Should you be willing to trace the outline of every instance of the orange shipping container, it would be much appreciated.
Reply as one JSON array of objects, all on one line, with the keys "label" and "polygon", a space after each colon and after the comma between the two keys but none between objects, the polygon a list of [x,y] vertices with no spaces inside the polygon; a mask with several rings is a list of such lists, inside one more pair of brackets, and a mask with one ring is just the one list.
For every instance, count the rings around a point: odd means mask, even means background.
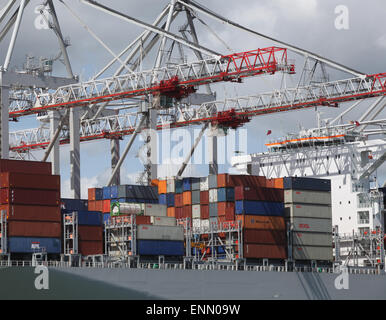
[{"label": "orange shipping container", "polygon": [[110,213],[110,200],[101,200],[103,201],[103,205],[102,212],[105,213]]},{"label": "orange shipping container", "polygon": [[286,228],[285,221],[283,217],[269,216],[246,215],[236,215],[236,219],[241,221],[242,222],[242,226],[243,228],[252,229],[275,230],[285,230]]},{"label": "orange shipping container", "polygon": [[266,182],[266,187],[269,188],[275,188],[275,184],[274,179],[267,179]]},{"label": "orange shipping container", "polygon": [[284,189],[284,187],[283,178],[277,178],[272,180],[274,180],[274,188],[280,189]]},{"label": "orange shipping container", "polygon": [[175,208],[173,207],[168,207],[167,210],[167,216],[170,217],[175,217]]},{"label": "orange shipping container", "polygon": [[158,186],[159,180],[158,179],[154,179],[152,180],[151,181],[151,185],[154,186]]},{"label": "orange shipping container", "polygon": [[184,207],[186,205],[191,205],[192,203],[192,196],[191,191],[186,191],[184,192],[183,193],[183,203]]},{"label": "orange shipping container", "polygon": [[158,185],[158,193],[161,194],[166,194],[167,192],[167,180],[159,180]]},{"label": "orange shipping container", "polygon": [[218,216],[225,216],[229,215],[230,217],[233,213],[234,214],[235,209],[235,205],[234,202],[219,202],[217,203],[218,207]]},{"label": "orange shipping container", "polygon": [[96,208],[96,201],[94,200],[88,200],[88,210],[91,211],[97,211]]},{"label": "orange shipping container", "polygon": [[95,211],[102,212],[103,212],[103,204],[104,200],[96,200],[95,203]]}]

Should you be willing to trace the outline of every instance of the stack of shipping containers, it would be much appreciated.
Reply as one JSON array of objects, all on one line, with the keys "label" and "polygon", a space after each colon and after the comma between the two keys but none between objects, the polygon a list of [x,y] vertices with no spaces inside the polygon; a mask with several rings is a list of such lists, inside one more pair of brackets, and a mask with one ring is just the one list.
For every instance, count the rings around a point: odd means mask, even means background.
[{"label": "stack of shipping containers", "polygon": [[12,257],[30,257],[32,253],[44,251],[51,255],[57,255],[61,253],[61,234],[62,230],[61,225],[60,202],[60,176],[51,174],[51,163],[47,163],[30,161],[6,160],[0,160],[0,210],[7,213],[8,229],[8,250]]},{"label": "stack of shipping containers", "polygon": [[102,216],[100,212],[92,211],[78,211],[78,250],[80,254],[85,255],[96,255],[103,254],[103,231]]},{"label": "stack of shipping containers", "polygon": [[331,200],[331,187],[330,180],[315,179],[307,178],[284,178],[284,184],[285,192],[284,196],[285,204],[285,214],[287,221],[291,224],[293,250],[292,254],[294,260],[311,260],[332,261],[333,257],[332,242],[332,223]]}]

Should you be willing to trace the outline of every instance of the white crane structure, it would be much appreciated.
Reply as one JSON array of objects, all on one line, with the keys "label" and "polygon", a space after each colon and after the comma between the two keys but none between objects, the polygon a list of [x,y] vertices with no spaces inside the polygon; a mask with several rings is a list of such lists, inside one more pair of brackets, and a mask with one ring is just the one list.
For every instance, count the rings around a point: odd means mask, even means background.
[{"label": "white crane structure", "polygon": [[[39,70],[11,71],[9,67],[17,39],[25,9],[34,0],[10,0],[0,12],[0,42],[4,42],[5,35],[11,33],[6,59],[0,71],[1,105],[1,132],[0,145],[2,158],[24,158],[35,150],[45,150],[43,161],[51,160],[54,173],[59,174],[59,145],[70,144],[71,178],[71,190],[74,198],[80,198],[80,142],[104,139],[111,139],[111,163],[112,171],[109,184],[120,184],[120,168],[137,135],[147,129],[160,130],[195,125],[201,125],[203,133],[207,127],[238,128],[255,116],[292,111],[319,106],[338,107],[340,103],[360,101],[364,99],[382,99],[386,92],[386,73],[367,75],[312,52],[259,33],[221,16],[194,0],[171,0],[151,25],[98,1],[80,0],[85,10],[93,10],[126,22],[129,27],[134,25],[144,30],[117,55],[86,23],[67,0],[48,0],[43,3],[47,9],[43,16],[57,37],[63,63],[66,67],[67,78],[51,76],[52,70],[45,65]],[[80,26],[112,56],[112,60],[88,81],[81,81],[74,75],[68,50],[69,43],[63,36],[56,11],[56,5],[68,12]],[[303,70],[297,71],[298,85],[293,88],[281,87],[266,93],[253,92],[248,96],[216,100],[215,87],[217,83],[232,82],[241,86],[244,78],[276,74],[280,72],[283,77],[295,77],[295,67],[289,58],[290,54],[300,55],[304,62]],[[235,53],[225,44],[228,52],[220,52],[216,49],[208,48],[200,44],[197,23],[225,45],[221,39],[204,19],[204,17],[220,22],[236,30],[272,42],[272,46],[265,48],[252,48],[240,53]],[[157,177],[157,166],[153,160],[157,150],[156,138],[146,133],[147,161],[144,172],[147,182]],[[9,121],[22,121],[23,116],[36,114],[41,123],[41,127],[10,132]],[[217,147],[216,136],[211,135],[210,140],[209,173],[217,173]],[[331,68],[342,75],[340,79],[327,81],[326,67]],[[119,141],[129,134],[131,139],[121,154],[119,148]],[[152,60],[153,69],[142,71],[143,61]],[[178,174],[182,174],[187,162],[194,151],[195,143]],[[322,73],[325,81],[315,81],[318,72]],[[176,27],[177,17],[185,22],[180,28]],[[184,52],[190,52],[189,60]],[[205,92],[197,92],[201,87]],[[118,69],[112,69],[118,63]]]}]

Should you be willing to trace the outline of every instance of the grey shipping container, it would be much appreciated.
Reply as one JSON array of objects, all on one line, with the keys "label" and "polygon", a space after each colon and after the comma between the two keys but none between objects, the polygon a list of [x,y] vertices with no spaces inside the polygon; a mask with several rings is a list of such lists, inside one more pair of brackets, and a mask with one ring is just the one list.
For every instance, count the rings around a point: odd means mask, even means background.
[{"label": "grey shipping container", "polygon": [[293,190],[284,190],[284,202],[287,203],[295,203],[312,204],[331,205],[331,194],[330,192],[320,191],[313,191]]},{"label": "grey shipping container", "polygon": [[200,190],[200,178],[199,178],[193,177],[195,178],[191,178],[191,188],[192,192],[194,190]]},{"label": "grey shipping container", "polygon": [[297,204],[285,204],[285,217],[289,218],[290,217],[298,217],[315,218],[332,219],[332,210],[330,206],[322,205]]},{"label": "grey shipping container", "polygon": [[332,247],[332,245],[333,239],[332,234],[327,233],[325,234],[321,233],[301,232],[294,232],[292,233],[293,237],[293,245],[300,246],[317,246]]},{"label": "grey shipping container", "polygon": [[209,175],[208,177],[208,181],[209,189],[212,189],[217,188],[217,175]]},{"label": "grey shipping container", "polygon": [[165,240],[184,241],[184,228],[181,226],[165,226],[145,225],[138,225],[137,228],[137,240]]},{"label": "grey shipping container", "polygon": [[192,203],[193,205],[198,204],[200,204],[200,192],[199,190],[196,190],[192,191]]},{"label": "grey shipping container", "polygon": [[166,217],[167,215],[167,206],[162,204],[145,204],[144,207],[144,215],[147,216],[157,216]]},{"label": "grey shipping container", "polygon": [[152,224],[156,226],[176,226],[176,218],[172,217],[166,217],[152,216],[150,221],[151,221]]},{"label": "grey shipping container", "polygon": [[328,233],[332,233],[332,221],[331,219],[327,219],[305,218],[301,218],[295,217],[290,219],[293,229],[291,230],[298,232],[311,232]]},{"label": "grey shipping container", "polygon": [[328,247],[306,246],[294,246],[292,252],[293,250],[293,259],[298,260],[313,260],[332,261],[333,259],[333,251],[332,247]]},{"label": "grey shipping container", "polygon": [[209,206],[209,215],[211,218],[218,217],[218,208],[217,203],[210,203]]}]

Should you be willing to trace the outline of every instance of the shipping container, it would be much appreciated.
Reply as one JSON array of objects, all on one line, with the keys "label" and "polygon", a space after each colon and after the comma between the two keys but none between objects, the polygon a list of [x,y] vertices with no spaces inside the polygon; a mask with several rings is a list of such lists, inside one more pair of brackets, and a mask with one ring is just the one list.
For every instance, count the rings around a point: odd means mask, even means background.
[{"label": "shipping container", "polygon": [[174,207],[175,205],[175,200],[174,193],[167,193],[166,196],[166,203],[167,207]]},{"label": "shipping container", "polygon": [[78,216],[78,224],[79,226],[83,225],[98,226],[102,225],[102,214],[99,212],[83,211],[79,211],[77,212]]},{"label": "shipping container", "polygon": [[216,189],[209,189],[209,203],[214,203],[218,201],[218,190]]},{"label": "shipping container", "polygon": [[159,196],[161,194],[166,194],[167,192],[167,180],[159,180],[158,187],[158,192]]},{"label": "shipping container", "polygon": [[7,212],[7,217],[8,221],[38,221],[57,222],[61,222],[61,212],[59,206],[38,206],[16,205],[1,205],[0,210],[3,211],[3,210]]},{"label": "shipping container", "polygon": [[200,191],[200,204],[209,204],[209,190],[207,191]]},{"label": "shipping container", "polygon": [[309,260],[332,261],[333,259],[333,251],[332,247],[327,247],[307,246],[294,246],[293,249],[293,259],[296,260]]},{"label": "shipping container", "polygon": [[244,258],[249,258],[264,259],[262,258],[271,259],[287,259],[287,251],[286,246],[273,245],[255,244],[244,244],[244,251],[243,249]]},{"label": "shipping container", "polygon": [[194,205],[192,205],[192,218],[195,219],[200,219],[201,217],[201,206],[198,204]]},{"label": "shipping container", "polygon": [[192,219],[192,206],[190,205],[185,205],[182,209],[182,217],[180,218],[188,218]]},{"label": "shipping container", "polygon": [[182,207],[183,205],[183,194],[175,194],[175,207]]},{"label": "shipping container", "polygon": [[176,226],[176,218],[172,217],[167,217],[151,216],[150,219],[151,223],[156,226]]},{"label": "shipping container", "polygon": [[284,202],[284,190],[280,189],[260,187],[258,188],[254,187],[242,186],[236,186],[234,190],[235,190],[235,201],[242,200],[256,201],[279,202]]},{"label": "shipping container", "polygon": [[217,187],[217,175],[209,175],[208,178],[208,189],[216,189]]},{"label": "shipping container", "polygon": [[112,185],[114,186],[110,186],[110,199],[117,199],[119,198],[118,193],[118,186],[116,185]]},{"label": "shipping container", "polygon": [[144,207],[144,215],[147,216],[152,216],[167,217],[167,206],[159,204],[145,204]]},{"label": "shipping container", "polygon": [[273,244],[277,245],[286,246],[287,244],[286,230],[270,230],[248,229],[244,229],[243,232],[243,239],[244,243],[255,244]]},{"label": "shipping container", "polygon": [[103,201],[102,206],[103,204],[102,208],[102,212],[104,213],[106,213],[110,212],[111,208],[111,201],[109,200],[101,200]]},{"label": "shipping container", "polygon": [[295,203],[312,204],[327,205],[331,205],[331,194],[330,192],[322,191],[313,191],[293,190],[285,190],[284,193],[284,202],[290,204]]},{"label": "shipping container", "polygon": [[162,194],[159,194],[159,204],[164,205],[166,206],[167,204],[166,193]]},{"label": "shipping container", "polygon": [[209,182],[208,177],[201,177],[200,180],[200,191],[208,191],[209,189]]},{"label": "shipping container", "polygon": [[195,178],[191,178],[191,190],[194,191],[200,191],[200,178],[194,177]]},{"label": "shipping container", "polygon": [[235,199],[234,188],[232,187],[229,187],[225,188],[218,188],[217,191],[217,201],[220,202],[227,202],[234,201]]},{"label": "shipping container", "polygon": [[146,225],[142,225],[137,227],[137,240],[165,240],[180,241],[184,241],[184,228],[181,226],[162,226]]},{"label": "shipping container", "polygon": [[203,219],[209,219],[209,205],[201,205],[200,208],[200,218]]},{"label": "shipping container", "polygon": [[240,221],[241,221],[243,229],[244,228],[251,229],[274,230],[286,230],[286,223],[284,217],[268,216],[246,215],[236,215],[236,219]]},{"label": "shipping container", "polygon": [[176,207],[175,210],[175,215],[176,219],[182,219],[183,217],[183,207]]},{"label": "shipping container", "polygon": [[30,237],[8,237],[8,248],[10,253],[32,253],[37,252],[43,249],[49,254],[61,254],[61,238],[52,238]]},{"label": "shipping container", "polygon": [[134,218],[136,219],[135,222],[136,220],[136,225],[151,225],[151,216],[142,216],[138,215]]},{"label": "shipping container", "polygon": [[209,217],[218,217],[218,208],[217,203],[210,203],[209,206]]},{"label": "shipping container", "polygon": [[275,178],[274,180],[273,178],[274,184],[274,188],[279,189],[284,189],[284,183],[283,178]]},{"label": "shipping container", "polygon": [[228,213],[228,217],[230,215],[233,215],[234,217],[235,207],[234,202],[218,202],[217,204],[218,212],[218,216],[226,216]]},{"label": "shipping container", "polygon": [[52,164],[49,162],[30,161],[14,160],[0,159],[0,172],[7,172],[24,173],[33,174],[52,175]]},{"label": "shipping container", "polygon": [[268,216],[284,216],[284,203],[275,202],[255,201],[236,201],[235,210],[235,214],[261,215]]},{"label": "shipping container", "polygon": [[236,217],[234,210],[233,211],[229,210],[228,209],[225,213],[225,220],[228,221],[235,221]]},{"label": "shipping container", "polygon": [[2,172],[4,173],[0,173],[0,188],[11,188],[30,189],[49,190],[53,190],[60,191],[60,175],[50,175],[18,173],[6,172]]},{"label": "shipping container", "polygon": [[192,203],[192,192],[190,191],[184,191],[183,194],[183,203],[184,207],[186,205],[191,205]]},{"label": "shipping container", "polygon": [[167,179],[167,193],[175,193],[176,190],[175,186],[176,188],[175,183],[175,179]]},{"label": "shipping container", "polygon": [[327,179],[308,178],[306,177],[284,177],[283,180],[284,189],[289,190],[287,189],[301,190],[324,191],[331,191],[331,181]]},{"label": "shipping container", "polygon": [[328,247],[326,246],[332,247],[333,239],[333,238],[332,234],[326,233],[322,233],[302,232],[294,232],[292,233],[293,237],[293,245],[302,246],[321,246]]},{"label": "shipping container", "polygon": [[144,215],[145,205],[140,203],[128,203],[112,202],[110,206],[110,212],[111,216],[117,216],[131,214],[140,215]]},{"label": "shipping container", "polygon": [[111,187],[107,186],[106,186],[102,188],[102,192],[103,200],[106,200],[111,199]]},{"label": "shipping container", "polygon": [[101,241],[79,241],[78,244],[78,252],[83,255],[85,256],[90,255],[98,255],[103,254],[103,242]]},{"label": "shipping container", "polygon": [[186,191],[191,191],[191,178],[189,177],[187,178],[183,178],[183,189],[184,193]]},{"label": "shipping container", "polygon": [[60,191],[48,190],[19,189],[9,188],[4,189],[0,189],[0,204],[17,204],[32,205],[51,206],[60,205]]},{"label": "shipping container", "polygon": [[217,176],[217,188],[230,187],[242,186],[259,187],[265,187],[266,185],[266,178],[261,176],[241,175],[220,174],[218,175]]},{"label": "shipping container", "polygon": [[60,222],[53,222],[31,221],[8,221],[8,225],[7,232],[9,237],[41,237],[56,238],[60,238],[62,229]]},{"label": "shipping container", "polygon": [[180,194],[184,193],[183,192],[183,181],[179,179],[176,179],[175,184],[175,193]]},{"label": "shipping container", "polygon": [[200,191],[198,190],[193,190],[192,193],[192,204],[195,205],[200,204]]},{"label": "shipping container", "polygon": [[88,211],[97,211],[96,208],[96,201],[94,200],[88,200]]},{"label": "shipping container", "polygon": [[167,215],[168,217],[172,217],[175,218],[175,207],[168,207],[167,210]]},{"label": "shipping container", "polygon": [[78,235],[79,241],[103,241],[103,227],[101,226],[95,226],[79,225],[78,228]]},{"label": "shipping container", "polygon": [[130,185],[121,185],[119,186],[118,187],[118,198],[127,198],[132,199],[136,197],[134,189],[134,186]]},{"label": "shipping container", "polygon": [[90,211],[96,211],[103,212],[103,204],[104,200],[97,200],[93,203],[95,203],[95,209],[93,210]]},{"label": "shipping container", "polygon": [[153,255],[157,256],[159,255],[172,256],[182,256],[185,254],[184,243],[183,241],[167,241],[145,240],[137,240],[137,253],[141,255]]},{"label": "shipping container", "polygon": [[313,232],[328,233],[332,233],[332,220],[330,219],[325,219],[307,218],[303,218],[293,217],[295,218],[291,218],[291,224],[293,229],[292,230],[296,232]]},{"label": "shipping container", "polygon": [[332,219],[332,209],[330,206],[320,205],[297,204],[296,204],[285,204],[285,217],[289,218],[292,217],[316,218],[328,219]]},{"label": "shipping container", "polygon": [[76,199],[70,199],[62,198],[61,200],[60,198],[61,204],[61,208],[68,211],[87,211],[88,209],[88,200]]}]

